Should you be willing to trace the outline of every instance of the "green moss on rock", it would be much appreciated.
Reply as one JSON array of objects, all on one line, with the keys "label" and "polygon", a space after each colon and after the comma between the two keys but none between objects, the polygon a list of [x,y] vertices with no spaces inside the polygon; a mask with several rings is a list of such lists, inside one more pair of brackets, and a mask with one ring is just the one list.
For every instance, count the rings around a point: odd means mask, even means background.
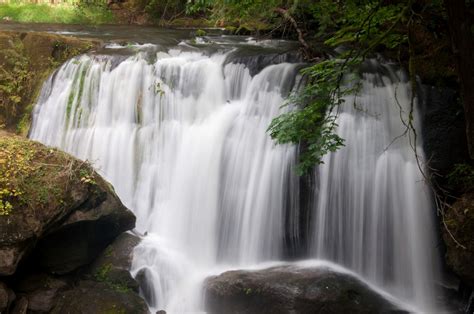
[{"label": "green moss on rock", "polygon": [[107,182],[94,172],[90,165],[56,149],[16,136],[0,133],[0,200],[4,207],[0,211],[0,275],[10,275],[14,273],[19,262],[31,253],[35,255],[35,263],[49,272],[59,274],[67,273],[89,263],[114,239],[121,233],[134,227],[136,217],[124,207]]},{"label": "green moss on rock", "polygon": [[92,39],[80,39],[47,33],[27,32],[0,31],[0,66],[3,70],[0,74],[0,125],[8,129],[25,135],[28,131],[31,119],[30,114],[43,83],[56,67],[68,59],[100,45],[100,41]]}]

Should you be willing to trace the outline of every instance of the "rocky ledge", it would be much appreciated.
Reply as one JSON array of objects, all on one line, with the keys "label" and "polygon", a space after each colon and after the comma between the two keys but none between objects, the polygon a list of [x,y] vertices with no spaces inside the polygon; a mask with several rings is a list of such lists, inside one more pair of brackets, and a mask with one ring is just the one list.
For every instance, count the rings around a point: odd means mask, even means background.
[{"label": "rocky ledge", "polygon": [[62,152],[22,138],[0,132],[0,313],[148,313],[147,306],[138,294],[138,285],[128,272],[131,261],[131,252],[140,239],[124,232],[135,227],[135,215],[123,205],[111,186],[93,170],[89,164],[78,160]]}]

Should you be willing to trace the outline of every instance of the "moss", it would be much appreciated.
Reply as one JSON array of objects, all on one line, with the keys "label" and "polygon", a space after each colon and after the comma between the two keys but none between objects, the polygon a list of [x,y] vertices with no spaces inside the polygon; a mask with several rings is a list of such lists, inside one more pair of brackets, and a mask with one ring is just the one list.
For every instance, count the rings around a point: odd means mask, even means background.
[{"label": "moss", "polygon": [[2,108],[0,112],[0,124],[9,130],[23,135],[27,135],[31,120],[30,116],[36,100],[40,93],[43,83],[52,72],[62,63],[72,57],[85,52],[99,45],[100,41],[92,40],[85,40],[44,33],[26,33],[3,31],[0,35],[0,65],[4,70],[0,75],[0,95],[0,104]]},{"label": "moss", "polygon": [[96,272],[94,278],[95,276],[96,281],[101,282],[105,284],[111,289],[117,292],[119,292],[126,293],[131,291],[131,290],[126,283],[119,280],[115,280],[111,278],[110,274],[114,266],[110,263],[109,263],[102,265]]},{"label": "moss", "polygon": [[203,37],[201,36],[206,36],[207,32],[205,30],[199,29],[196,31],[196,36]]},{"label": "moss", "polygon": [[213,22],[207,19],[201,18],[194,18],[185,17],[181,18],[178,18],[168,22],[164,22],[164,26],[166,26],[178,28],[201,28],[212,27],[214,26]]},{"label": "moss", "polygon": [[226,26],[224,30],[224,33],[230,35],[236,34],[237,28],[238,27],[232,26]]},{"label": "moss", "polygon": [[[14,215],[18,210],[47,211],[52,208],[66,206],[69,201],[69,188],[81,185],[88,189],[92,182],[96,180],[94,172],[89,164],[78,161],[72,157],[55,149],[49,148],[38,143],[30,141],[20,137],[0,134],[0,216]],[[82,176],[84,172],[88,176]]]}]

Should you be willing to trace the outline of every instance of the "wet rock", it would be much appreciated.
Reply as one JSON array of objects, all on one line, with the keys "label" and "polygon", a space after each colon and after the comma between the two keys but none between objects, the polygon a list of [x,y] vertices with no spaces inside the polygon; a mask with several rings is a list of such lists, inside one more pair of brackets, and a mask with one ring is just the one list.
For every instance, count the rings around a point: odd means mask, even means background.
[{"label": "wet rock", "polygon": [[135,277],[136,281],[138,282],[141,294],[144,298],[150,302],[150,301],[155,299],[154,290],[153,292],[153,287],[150,283],[149,278],[153,278],[153,277],[149,269],[145,268],[139,270]]},{"label": "wet rock", "polygon": [[441,186],[445,186],[444,178],[452,170],[452,166],[457,163],[462,163],[468,159],[467,142],[465,128],[464,111],[457,92],[452,89],[423,85],[420,89],[421,93],[420,102],[420,117],[422,128],[422,136],[424,149],[430,168],[434,169],[440,176],[435,176],[435,178]]},{"label": "wet rock", "polygon": [[93,263],[89,271],[90,274],[97,280],[101,280],[117,286],[122,286],[132,290],[133,291],[138,292],[139,288],[137,281],[131,276],[130,271],[133,255],[133,249],[139,244],[140,240],[138,236],[128,233],[123,233],[110,245],[105,249],[102,253]]},{"label": "wet rock", "polygon": [[374,291],[367,285],[351,275],[336,272],[328,268],[300,268],[293,266],[280,266],[267,269],[254,271],[239,270],[226,272],[218,276],[208,278],[205,283],[206,306],[210,313],[361,313],[405,313]]},{"label": "wet rock", "polygon": [[47,235],[39,241],[37,248],[38,254],[38,261],[42,267],[52,273],[59,274],[67,273],[89,263],[109,244],[119,235],[123,232],[134,228],[135,224],[135,216],[127,209],[122,204],[116,195],[102,186],[94,191],[91,199],[78,209],[73,212],[61,226],[52,233]]},{"label": "wet rock", "polygon": [[122,289],[118,287],[113,287],[103,282],[85,281],[81,281],[77,286],[60,294],[58,298],[58,302],[51,312],[52,314],[73,313],[105,313],[142,314],[149,313],[147,306],[144,300],[140,298],[138,294],[130,290]]}]

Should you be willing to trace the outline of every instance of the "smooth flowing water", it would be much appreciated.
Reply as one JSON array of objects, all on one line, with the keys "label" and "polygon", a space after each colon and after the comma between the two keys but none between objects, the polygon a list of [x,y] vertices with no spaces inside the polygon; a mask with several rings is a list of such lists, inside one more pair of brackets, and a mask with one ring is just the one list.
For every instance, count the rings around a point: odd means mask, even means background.
[{"label": "smooth flowing water", "polygon": [[[288,233],[298,234],[300,182],[294,171],[298,152],[295,146],[274,144],[265,131],[272,119],[292,106],[282,107],[288,94],[299,89],[298,63],[281,62],[286,58],[236,57],[236,49],[224,38],[211,50],[185,44],[170,48],[151,45],[135,45],[133,55],[96,54],[77,57],[64,64],[45,84],[35,110],[30,137],[50,145],[56,146],[80,158],[89,160],[114,186],[121,199],[138,216],[137,229],[146,235],[135,250],[132,273],[147,284],[141,289],[152,311],[164,309],[170,312],[204,311],[200,285],[206,276],[230,269],[250,267],[258,263],[284,260]],[[385,69],[391,75],[367,74],[355,108],[350,98],[339,117],[339,133],[347,140],[347,147],[327,157],[315,174],[312,251],[307,253],[308,258],[322,258],[342,264],[360,274],[368,281],[422,310],[433,310],[433,283],[436,273],[436,257],[430,198],[406,137],[388,147],[392,139],[403,132],[399,108],[405,116],[409,107],[410,90],[404,79]],[[249,65],[252,60],[267,60],[257,69]],[[254,41],[246,40],[245,46],[259,47]],[[124,48],[114,44],[110,50]]]},{"label": "smooth flowing water", "polygon": [[[431,193],[419,169],[423,162],[423,151],[420,137],[407,131],[412,102],[409,80],[403,73],[371,61],[369,65],[373,73],[365,73],[361,89],[356,97],[348,97],[338,117],[338,134],[346,140],[346,146],[336,153],[325,157],[323,166],[319,167],[317,174],[318,189],[315,190],[313,248],[313,256],[338,262],[362,274],[368,279],[384,287],[399,297],[416,304],[425,311],[433,312],[434,289],[433,282],[438,279],[438,257],[435,247],[434,213]],[[414,117],[419,117],[414,99],[413,107]],[[420,162],[416,160],[415,152],[419,155]]]}]

